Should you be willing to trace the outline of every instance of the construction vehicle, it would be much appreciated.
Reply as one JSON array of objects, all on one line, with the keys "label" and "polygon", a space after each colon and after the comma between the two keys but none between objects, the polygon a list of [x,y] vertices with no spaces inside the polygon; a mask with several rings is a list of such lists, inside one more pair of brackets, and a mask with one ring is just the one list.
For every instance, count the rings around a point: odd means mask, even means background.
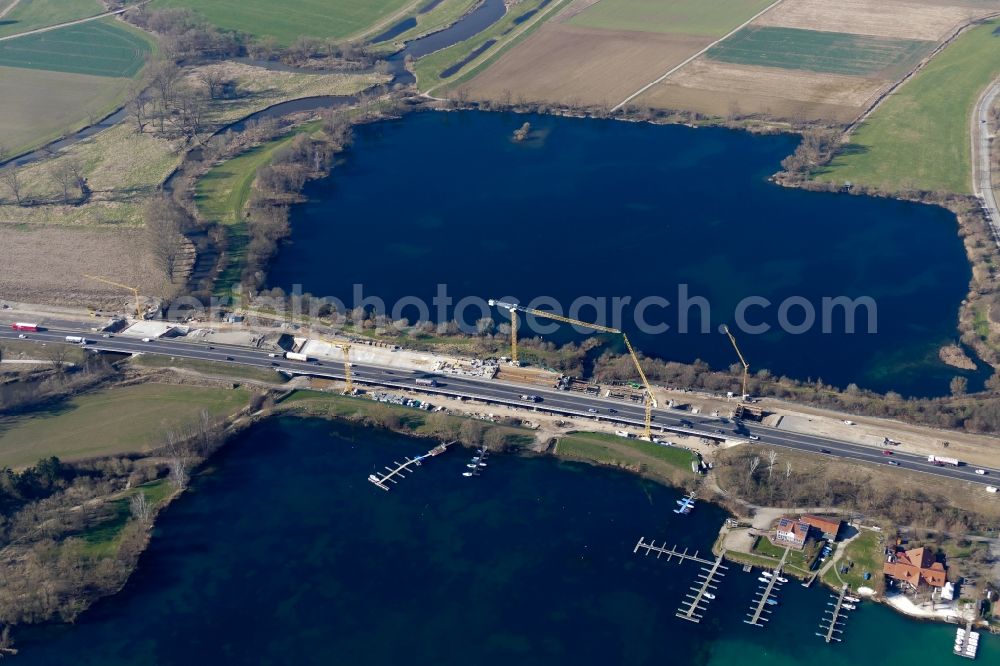
[{"label": "construction vehicle", "polygon": [[113,286],[119,287],[132,292],[135,302],[135,316],[138,321],[143,319],[140,297],[138,288],[126,285],[98,276],[84,274],[84,277]]},{"label": "construction vehicle", "polygon": [[517,304],[489,299],[489,307],[499,307],[509,311],[511,320],[511,363],[519,366],[517,343],[518,313],[561,322],[586,328],[599,332],[607,333],[622,336],[637,371],[641,379],[644,393],[645,416],[643,437],[650,442],[652,438],[651,433],[652,411],[656,404],[652,389],[642,368],[636,353],[627,335],[619,329],[589,323],[573,319],[556,314],[525,307]]},{"label": "construction vehicle", "polygon": [[748,371],[750,366],[745,359],[738,346],[735,339],[728,326],[724,325],[722,327],[722,331],[727,334],[736,353],[743,367],[742,390],[742,399],[746,400],[749,396],[748,391]]}]

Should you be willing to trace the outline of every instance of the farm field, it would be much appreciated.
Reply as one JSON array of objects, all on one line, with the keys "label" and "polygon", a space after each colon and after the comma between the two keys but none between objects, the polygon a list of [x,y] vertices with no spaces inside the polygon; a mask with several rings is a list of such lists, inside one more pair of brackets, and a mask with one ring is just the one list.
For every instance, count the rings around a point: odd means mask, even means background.
[{"label": "farm field", "polygon": [[0,0],[0,37],[16,34],[36,29],[93,16],[103,13],[105,9],[98,0],[21,0],[5,14],[4,10],[15,0]]},{"label": "farm field", "polygon": [[283,45],[289,45],[301,36],[342,39],[363,31],[373,25],[389,18],[409,5],[415,4],[413,0],[284,0],[277,2],[270,0],[153,0],[152,9],[175,7],[191,9],[211,23],[225,29],[240,31],[261,38],[270,37]]},{"label": "farm field", "polygon": [[707,3],[696,0],[668,3],[643,0],[624,2],[620,0],[573,0],[531,35],[478,71],[467,87],[471,97],[498,101],[519,100],[589,106],[612,106],[673,67],[683,62],[769,5],[765,0],[743,0]]},{"label": "farm field", "polygon": [[854,119],[862,109],[873,101],[884,86],[862,77],[815,73],[810,71],[736,65],[699,58],[633,101],[640,107],[685,109],[716,117],[738,116],[752,114],[775,118],[788,118],[800,120],[832,120],[846,123]]},{"label": "farm field", "polygon": [[849,181],[890,190],[920,189],[964,193],[971,191],[970,116],[980,92],[1000,74],[1000,20],[993,20],[966,32],[886,100],[857,130],[841,154],[815,176],[819,180],[839,182]]},{"label": "farm field", "polygon": [[157,384],[142,384],[128,387],[116,387],[78,396],[51,408],[26,415],[0,419],[0,466],[20,467],[33,464],[40,459],[54,455],[66,460],[139,451],[161,444],[164,430],[179,428],[198,419],[203,410],[214,416],[234,413],[248,403],[247,391]]},{"label": "farm field", "polygon": [[671,2],[660,0],[600,0],[569,19],[570,24],[583,27],[620,31],[655,32],[711,37],[721,37],[771,4],[775,0],[731,0],[727,2],[699,0],[675,0]]},{"label": "farm field", "polygon": [[815,72],[888,78],[899,78],[916,65],[922,56],[933,48],[933,43],[919,40],[906,40],[780,27],[761,27],[751,26],[744,29],[708,51],[706,55],[709,59],[736,64],[773,67],[784,69],[803,69]]},{"label": "farm field", "polygon": [[136,30],[126,28],[114,19],[100,20],[24,37],[0,43],[0,66],[19,67],[97,76],[116,77],[133,77],[143,67],[145,59],[152,49],[149,39]]},{"label": "farm field", "polygon": [[961,1],[935,0],[842,0],[832,3],[827,0],[796,0],[792,2],[784,2],[755,21],[755,26],[774,26],[904,39],[940,41],[968,20],[983,14],[988,2],[962,4]]},{"label": "farm field", "polygon": [[552,102],[588,106],[611,106],[710,43],[708,38],[647,33],[637,40],[632,33],[582,28],[567,24],[551,23],[545,25],[523,43],[504,55],[492,66],[466,85],[471,97],[496,101]]},{"label": "farm field", "polygon": [[780,4],[634,100],[636,106],[691,111],[718,117],[754,115],[793,122],[852,122],[913,69],[946,38],[950,38],[958,28],[998,7],[977,0],[847,0],[833,4],[819,0],[795,0]]},{"label": "farm field", "polygon": [[127,79],[73,74],[60,72],[0,66],[0,144],[12,155],[57,138],[73,128],[88,124],[91,118],[102,117],[113,110],[124,95]]}]

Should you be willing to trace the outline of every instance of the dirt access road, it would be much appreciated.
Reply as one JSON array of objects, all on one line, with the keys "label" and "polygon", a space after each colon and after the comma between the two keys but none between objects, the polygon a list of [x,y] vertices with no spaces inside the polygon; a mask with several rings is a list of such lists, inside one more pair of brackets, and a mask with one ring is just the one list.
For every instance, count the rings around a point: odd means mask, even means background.
[{"label": "dirt access road", "polygon": [[994,234],[994,238],[1000,248],[1000,210],[992,184],[991,143],[992,139],[991,124],[989,120],[989,112],[1000,93],[1000,78],[990,85],[980,98],[974,110],[971,121],[972,127],[973,191],[981,201]]}]

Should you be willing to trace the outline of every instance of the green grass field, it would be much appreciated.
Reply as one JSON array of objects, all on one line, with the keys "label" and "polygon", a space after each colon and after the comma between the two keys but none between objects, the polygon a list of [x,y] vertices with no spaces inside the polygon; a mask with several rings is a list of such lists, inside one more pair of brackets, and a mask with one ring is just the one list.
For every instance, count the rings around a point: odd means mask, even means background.
[{"label": "green grass field", "polygon": [[632,469],[675,481],[695,478],[690,465],[698,458],[691,451],[677,447],[668,447],[641,440],[625,438],[604,433],[578,432],[560,438],[557,447],[557,454],[561,457]]},{"label": "green grass field", "polygon": [[[879,590],[883,585],[882,566],[884,545],[880,542],[881,535],[877,532],[866,530],[862,530],[859,536],[846,546],[845,550],[836,565],[829,568],[822,577],[823,582],[838,588],[844,583],[848,584],[852,590],[857,591],[859,587],[866,586]],[[839,568],[848,566],[848,573],[840,574]],[[864,573],[870,573],[871,577],[867,582],[864,578]]]},{"label": "green grass field", "polygon": [[569,20],[570,24],[584,27],[631,31],[668,33],[712,37],[721,37],[740,25],[771,4],[774,0],[728,0],[724,1],[688,0],[675,0],[668,2],[661,0],[601,0]]},{"label": "green grass field", "polygon": [[220,361],[211,361],[179,358],[154,354],[145,354],[133,358],[131,362],[139,366],[147,368],[169,368],[192,371],[204,374],[235,379],[244,379],[279,384],[287,382],[287,376],[269,369],[247,366]]},{"label": "green grass field", "polygon": [[151,41],[137,31],[125,28],[112,19],[104,19],[16,39],[0,43],[0,66],[18,67],[106,77],[132,77],[139,72],[152,49]]},{"label": "green grass field", "polygon": [[[16,34],[62,23],[98,15],[105,11],[99,0],[20,0],[16,6],[0,20],[0,37]],[[0,0],[0,14],[9,4],[9,0]]]},{"label": "green grass field", "polygon": [[214,415],[230,414],[245,406],[249,397],[247,391],[155,384],[142,384],[134,386],[111,388],[79,396],[50,408],[27,414],[0,419],[0,466],[20,467],[33,464],[42,458],[54,455],[67,460],[139,451],[162,443],[163,431],[196,420],[203,409]]},{"label": "green grass field", "polygon": [[153,0],[152,9],[171,7],[190,8],[210,22],[224,29],[235,30],[259,37],[271,37],[281,44],[288,45],[301,36],[324,38],[345,38],[360,32],[382,20],[392,16],[414,0],[159,0]]},{"label": "green grass field", "polygon": [[75,545],[81,555],[94,559],[111,556],[116,552],[124,529],[131,517],[130,500],[132,495],[142,492],[153,507],[157,507],[174,492],[173,486],[165,479],[159,479],[134,488],[125,497],[115,500],[105,507],[106,517],[80,534],[74,535],[78,540]]},{"label": "green grass field", "polygon": [[922,56],[933,47],[933,42],[884,38],[838,33],[775,27],[747,27],[708,51],[708,57],[718,61],[747,65],[797,69],[826,73],[863,76],[879,75],[885,78],[898,78],[916,66]]},{"label": "green grass field", "polygon": [[1000,21],[993,20],[962,35],[892,95],[859,127],[843,150],[830,164],[815,175],[818,180],[838,182],[849,181],[891,191],[915,189],[962,193],[971,192],[971,151],[970,122],[972,112],[979,95],[1000,72]]}]

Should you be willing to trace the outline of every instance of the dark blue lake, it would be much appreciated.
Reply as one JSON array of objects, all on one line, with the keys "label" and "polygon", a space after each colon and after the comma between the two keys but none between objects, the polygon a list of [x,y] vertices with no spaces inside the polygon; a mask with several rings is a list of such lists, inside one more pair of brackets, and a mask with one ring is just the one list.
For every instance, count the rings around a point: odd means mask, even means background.
[{"label": "dark blue lake", "polygon": [[[953,626],[914,623],[867,602],[848,619],[844,643],[828,645],[814,635],[830,595],[826,590],[786,584],[766,630],[743,624],[758,578],[732,566],[699,625],[674,617],[700,568],[632,554],[639,535],[708,552],[725,515],[718,509],[702,502],[689,517],[673,514],[679,493],[626,473],[540,459],[495,456],[480,478],[462,478],[468,453],[455,449],[427,463],[387,494],[366,481],[367,475],[396,459],[426,451],[430,443],[316,420],[280,419],[264,423],[237,437],[159,519],[152,543],[123,592],[96,605],[75,624],[17,631],[18,663],[27,666],[119,666],[266,665],[550,666],[675,664],[679,666],[854,666],[873,663],[873,647],[886,663],[952,664]],[[985,635],[980,650],[981,663],[996,663],[1000,642]]]},{"label": "dark blue lake", "polygon": [[[422,113],[358,128],[356,142],[329,178],[308,185],[309,202],[294,208],[292,242],[281,249],[268,284],[353,301],[354,284],[363,284],[363,295],[382,298],[389,314],[402,297],[415,296],[429,304],[432,320],[439,316],[431,301],[443,283],[451,300],[513,297],[524,303],[547,296],[567,312],[576,298],[607,299],[607,306],[576,309],[577,318],[616,324],[612,298],[628,298],[621,324],[644,353],[675,361],[705,360],[720,369],[737,360],[719,325],[734,327],[753,370],[766,368],[775,373],[916,395],[943,395],[957,371],[938,361],[939,346],[957,340],[957,314],[971,275],[953,215],[941,208],[897,201],[782,188],[767,181],[798,142],[794,136],[756,136],[741,132],[546,116],[461,112]],[[875,302],[854,310],[855,333],[846,333],[844,308],[823,301],[841,297]],[[735,326],[738,308],[750,296],[758,300],[742,310],[746,323],[766,334]],[[645,332],[636,325],[636,307],[645,297],[659,297],[644,310]],[[527,120],[533,127],[528,139],[518,144],[511,133]],[[470,326],[483,314],[472,305],[461,314]],[[986,372],[968,373],[971,389],[981,388]],[[411,305],[398,313],[416,321],[422,314]],[[816,322],[805,326],[810,309]]]}]

